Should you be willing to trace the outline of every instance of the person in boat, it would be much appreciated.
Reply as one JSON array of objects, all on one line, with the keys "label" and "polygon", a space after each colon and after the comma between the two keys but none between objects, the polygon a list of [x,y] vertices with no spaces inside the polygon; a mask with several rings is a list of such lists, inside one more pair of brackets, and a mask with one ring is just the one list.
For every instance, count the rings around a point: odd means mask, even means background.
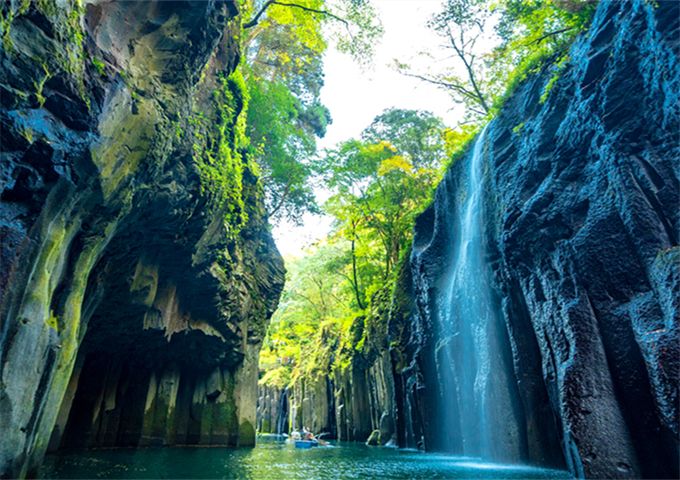
[{"label": "person in boat", "polygon": [[329,445],[328,444],[328,442],[316,437],[313,433],[303,426],[303,431],[302,436],[303,440],[310,441],[314,442],[321,446]]},{"label": "person in boat", "polygon": [[302,436],[303,440],[312,441],[316,441],[313,434],[304,426],[303,425]]}]

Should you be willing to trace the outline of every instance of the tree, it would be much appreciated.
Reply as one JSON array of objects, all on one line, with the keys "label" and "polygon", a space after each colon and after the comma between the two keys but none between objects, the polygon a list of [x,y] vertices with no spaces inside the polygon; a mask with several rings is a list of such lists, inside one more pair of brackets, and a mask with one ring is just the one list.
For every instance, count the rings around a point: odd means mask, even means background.
[{"label": "tree", "polygon": [[[497,85],[495,93],[495,102],[498,107],[503,101],[526,76],[536,72],[548,62],[560,66],[566,63],[569,48],[578,34],[586,29],[594,13],[597,0],[504,0],[498,4],[496,9],[498,20],[495,29],[500,44],[488,56],[486,64],[492,81]],[[556,68],[554,80],[560,74],[560,68]]]},{"label": "tree", "polygon": [[336,12],[326,8],[326,0],[305,0],[291,1],[267,0],[263,2],[255,2],[254,14],[250,20],[244,23],[244,30],[253,29],[270,20],[278,14],[270,12],[281,12],[285,9],[291,12],[301,12],[315,21],[330,21],[329,30],[329,35],[336,43],[338,50],[349,54],[361,63],[365,63],[372,57],[375,45],[383,32],[382,26],[373,6],[369,0],[338,0],[332,3]]},{"label": "tree", "polygon": [[261,353],[260,367],[268,370],[261,382],[283,388],[297,376],[322,367],[332,355],[327,350],[341,338],[347,323],[346,319],[352,316],[352,294],[343,278],[345,263],[344,244],[324,242],[308,250],[305,256],[299,259],[287,262],[288,269],[286,287],[277,310],[274,314]]},{"label": "tree", "polygon": [[[251,142],[250,154],[260,166],[262,183],[264,187],[267,213],[274,220],[285,218],[297,223],[305,211],[318,212],[311,184],[310,162],[316,153],[316,138],[323,137],[331,115],[318,99],[323,83],[322,56],[327,44],[323,34],[321,19],[304,9],[288,7],[285,2],[265,2],[256,21],[251,20],[246,41],[246,55],[248,66],[244,70],[251,97],[247,120],[247,129]],[[306,2],[311,9],[321,6],[323,1]]]},{"label": "tree", "polygon": [[[365,261],[375,269],[376,263],[380,263],[381,279],[386,280],[399,260],[409,240],[415,215],[428,202],[444,156],[443,125],[440,120],[425,112],[392,109],[383,113],[363,132],[361,140],[351,140],[343,143],[336,149],[327,153],[321,164],[321,170],[327,185],[335,192],[324,207],[336,219],[336,234],[352,242],[352,263],[356,266],[358,260],[357,245],[370,245],[374,255],[365,255]],[[365,304],[360,294],[359,282],[361,275],[354,274],[354,283],[359,305]]]},{"label": "tree", "polygon": [[487,0],[446,0],[441,11],[430,20],[428,26],[445,40],[445,47],[453,52],[452,57],[457,61],[452,68],[440,73],[422,74],[411,72],[408,65],[398,63],[397,67],[402,73],[436,85],[448,91],[455,102],[465,105],[469,120],[476,120],[489,114],[491,103],[488,83],[477,46],[483,38],[490,18]]},{"label": "tree", "polygon": [[287,263],[289,269],[286,289],[279,308],[274,315],[261,355],[261,366],[268,371],[261,381],[266,384],[285,387],[301,376],[307,378],[320,373],[326,375],[347,364],[357,349],[363,348],[370,328],[364,328],[364,319],[369,318],[377,303],[389,297],[384,294],[391,284],[398,264],[409,243],[415,217],[430,200],[445,154],[444,127],[439,119],[427,112],[408,110],[391,109],[382,113],[363,131],[361,138],[346,141],[320,159],[315,165],[326,186],[334,193],[324,205],[324,210],[335,218],[334,231],[328,238],[311,248],[303,258]]},{"label": "tree", "polygon": [[441,164],[443,160],[442,155],[442,130],[444,126],[441,120],[429,112],[418,110],[409,110],[392,108],[386,110],[375,118],[371,124],[365,129],[362,135],[363,140],[375,143],[385,140],[391,143],[397,150],[406,154],[415,168],[432,168]]},{"label": "tree", "polygon": [[[251,98],[246,127],[251,140],[250,153],[260,167],[267,212],[273,220],[286,219],[298,224],[304,212],[318,212],[311,183],[311,163],[316,154],[316,139],[323,137],[331,119],[328,110],[320,101],[320,92],[323,85],[323,70],[322,57],[327,45],[325,37],[335,35],[324,31],[328,19],[338,22],[340,17],[330,12],[325,6],[325,0],[274,1],[268,0],[264,2],[255,2],[251,19],[243,25],[246,30],[245,48],[248,67],[243,69],[250,89]],[[371,38],[380,32],[368,19],[373,11],[369,2],[355,0],[344,0],[336,5],[348,17],[340,20],[350,32],[350,26],[354,31],[353,37]],[[363,48],[363,54],[369,54],[371,49]]]},{"label": "tree", "polygon": [[306,107],[291,91],[284,83],[263,81],[251,82],[250,91],[251,96],[247,118],[247,131],[250,138],[251,153],[257,160],[261,170],[261,177],[265,190],[265,203],[268,215],[273,218],[286,218],[297,222],[305,211],[318,211],[310,182],[312,173],[311,160],[316,152],[316,137],[324,134],[326,124],[329,120],[327,109],[319,104],[314,104]]},{"label": "tree", "polygon": [[451,50],[454,62],[444,70],[432,72],[414,72],[407,64],[396,62],[396,68],[404,74],[438,86],[450,93],[454,101],[466,107],[465,123],[479,124],[496,110],[517,84],[549,60],[559,63],[575,36],[586,27],[594,10],[595,0],[445,0],[441,10],[433,16],[428,25],[445,40],[445,47]]}]

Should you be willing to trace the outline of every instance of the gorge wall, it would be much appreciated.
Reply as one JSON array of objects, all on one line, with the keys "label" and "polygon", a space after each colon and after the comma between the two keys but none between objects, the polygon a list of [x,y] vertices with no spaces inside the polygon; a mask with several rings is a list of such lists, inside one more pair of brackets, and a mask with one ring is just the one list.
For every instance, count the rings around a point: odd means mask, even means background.
[{"label": "gorge wall", "polygon": [[[483,142],[485,188],[484,237],[502,324],[500,361],[515,378],[509,384],[514,418],[499,441],[515,442],[515,456],[544,464],[556,458],[558,441],[568,468],[577,476],[599,478],[678,476],[679,270],[678,232],[680,225],[678,174],[680,118],[679,6],[678,2],[601,2],[588,33],[571,48],[569,63],[553,87],[551,69],[525,82],[486,129]],[[439,386],[449,367],[438,357],[436,328],[446,300],[447,267],[452,259],[451,241],[457,236],[455,220],[462,205],[461,192],[470,153],[448,171],[431,208],[418,219],[409,268],[414,299],[403,338],[411,352],[400,395],[423,411],[421,427],[427,444],[441,441],[436,428],[443,409],[455,408],[456,399],[444,397]],[[471,360],[460,356],[453,363]]]},{"label": "gorge wall", "polygon": [[3,2],[0,129],[2,144],[0,178],[0,476],[15,477],[33,473],[48,447],[193,444],[253,445],[259,345],[284,283],[283,265],[269,232],[257,171],[245,153],[243,126],[247,98],[238,70],[241,21],[236,2],[204,1],[152,2],[66,1]]},{"label": "gorge wall", "polygon": [[[333,428],[325,419],[334,415],[338,438],[363,441],[376,429],[383,444],[395,437],[399,446],[465,453],[468,446],[459,419],[472,413],[463,409],[458,371],[473,362],[488,368],[478,380],[502,385],[504,422],[489,453],[494,460],[565,466],[576,476],[591,478],[678,478],[678,379],[680,375],[680,189],[678,183],[680,160],[680,2],[600,1],[590,29],[572,46],[566,67],[548,66],[522,83],[474,145],[448,170],[431,206],[417,220],[410,261],[403,266],[391,303],[383,302],[384,308],[356,321],[358,336],[368,340],[355,352],[352,363],[332,373],[335,407],[322,417],[306,406],[329,388],[327,382],[311,382],[288,389],[289,404],[302,407],[289,420],[293,427]],[[451,269],[455,267],[454,247],[461,234],[458,222],[468,194],[467,171],[476,149],[482,157],[483,205],[482,240],[490,275],[491,298],[498,315],[473,339],[493,337],[492,359],[469,358],[463,345],[456,347],[464,320],[449,311]],[[261,392],[261,406],[268,399],[279,398],[280,392]]]}]

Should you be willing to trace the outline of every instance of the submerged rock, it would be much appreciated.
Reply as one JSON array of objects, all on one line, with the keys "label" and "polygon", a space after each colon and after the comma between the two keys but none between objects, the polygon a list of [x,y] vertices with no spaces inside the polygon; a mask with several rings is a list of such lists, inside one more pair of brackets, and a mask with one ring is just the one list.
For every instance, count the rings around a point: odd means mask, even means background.
[{"label": "submerged rock", "polygon": [[250,445],[254,440],[258,348],[283,285],[283,264],[270,235],[263,208],[261,188],[246,155],[239,120],[248,102],[238,73],[240,16],[235,2],[87,2],[83,8],[48,2],[8,2],[2,6],[3,34],[0,123],[2,142],[0,222],[0,430],[0,475],[14,477],[33,473],[47,447],[197,444]]},{"label": "submerged rock", "polygon": [[377,446],[381,444],[381,434],[380,430],[373,430],[369,436],[365,443],[366,443],[367,446]]}]

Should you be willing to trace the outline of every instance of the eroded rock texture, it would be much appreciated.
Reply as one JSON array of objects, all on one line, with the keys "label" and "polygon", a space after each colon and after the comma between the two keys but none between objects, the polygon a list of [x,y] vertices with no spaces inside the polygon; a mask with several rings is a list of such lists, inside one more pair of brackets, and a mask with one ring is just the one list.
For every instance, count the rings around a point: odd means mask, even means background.
[{"label": "eroded rock texture", "polygon": [[0,473],[13,477],[32,473],[48,447],[177,444],[249,445],[254,442],[257,365],[260,342],[283,285],[283,266],[264,217],[261,188],[244,152],[240,118],[247,100],[237,73],[240,20],[236,2],[88,2],[81,8],[50,0],[37,2],[6,2],[2,4],[3,52],[0,72],[2,153],[0,168],[0,315]]},{"label": "eroded rock texture", "polygon": [[[501,355],[514,379],[508,386],[513,400],[514,419],[502,435],[516,444],[517,460],[559,465],[562,456],[574,475],[593,478],[678,477],[678,385],[680,354],[679,227],[680,101],[679,2],[601,1],[589,32],[572,48],[569,64],[549,93],[545,90],[554,72],[550,69],[523,84],[487,129],[484,142],[485,167],[485,239],[503,325]],[[456,399],[443,397],[440,386],[447,367],[438,356],[436,326],[446,295],[444,283],[455,236],[455,219],[462,204],[460,184],[469,154],[450,169],[438,189],[435,202],[418,220],[411,261],[400,285],[409,298],[391,319],[391,332],[402,346],[394,351],[397,417],[401,445],[411,445],[422,435],[428,448],[439,448],[443,438],[438,420],[444,409],[456,409]],[[454,434],[452,450],[459,450]],[[460,356],[455,362],[471,361]]]}]

